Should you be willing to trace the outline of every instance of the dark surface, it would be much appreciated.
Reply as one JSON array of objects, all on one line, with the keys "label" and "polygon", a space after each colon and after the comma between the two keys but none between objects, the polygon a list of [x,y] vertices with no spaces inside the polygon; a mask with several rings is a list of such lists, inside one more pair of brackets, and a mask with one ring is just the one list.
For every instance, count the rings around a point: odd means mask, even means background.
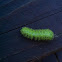
[{"label": "dark surface", "polygon": [[[1,52],[0,58],[3,57],[7,56],[8,54],[12,54],[11,55],[18,51],[22,50],[23,48],[23,51],[19,52],[21,53],[13,56],[10,56],[10,59],[15,58],[13,59],[18,58],[18,60],[23,62],[24,61],[31,59],[35,57],[37,57],[42,56],[40,57],[47,55],[45,54],[50,54],[55,52],[57,50],[61,48],[62,48],[62,36],[57,38],[52,41],[48,43],[49,42],[41,42],[43,43],[39,42],[35,42],[25,38],[22,36],[21,35],[19,31],[21,28],[20,29],[14,30],[5,34],[0,35],[1,43],[0,41],[1,46],[0,44],[1,49],[0,47],[1,51],[0,54]],[[62,13],[59,13],[53,16],[50,16],[42,20],[40,20],[31,24],[25,26],[29,26],[27,27],[38,29],[36,28],[40,29],[38,28],[42,29],[44,28],[48,28],[52,30],[53,30],[54,33],[57,34],[61,32],[62,32],[62,23],[60,23],[62,18],[58,16],[60,15],[61,17]]]},{"label": "dark surface", "polygon": [[51,56],[47,56],[40,61],[43,62],[56,62],[58,61],[54,59],[56,59],[55,55],[49,55]]},{"label": "dark surface", "polygon": [[[37,57],[33,57],[36,58],[36,60],[30,60],[30,62],[57,62],[57,60],[56,58],[55,55],[46,56],[45,58],[39,60]],[[4,60],[2,60],[3,62],[20,62],[20,61],[22,62],[27,62],[23,60],[23,58],[22,59],[23,61],[21,61],[21,59],[19,59],[19,55],[14,57],[11,57]],[[24,58],[26,58],[25,56]],[[15,60],[16,57],[16,60]],[[23,57],[23,56],[22,56]],[[13,59],[13,60],[12,60]]]},{"label": "dark surface", "polygon": [[59,12],[62,12],[62,8],[61,5],[62,7],[61,3],[60,5],[58,4],[62,2],[59,2],[62,0],[56,1],[58,0],[50,0],[52,1],[48,0],[47,1],[45,0],[38,0],[37,2],[37,0],[33,2],[21,8],[20,8],[17,10],[13,12],[7,16],[4,17],[0,19],[0,34],[4,33],[5,32],[10,31],[25,25],[35,21],[39,21],[37,20],[42,19],[44,18],[55,14]]},{"label": "dark surface", "polygon": [[11,0],[9,3],[8,1],[6,2],[7,1],[2,2],[4,1],[0,2],[1,4],[5,3],[4,2],[8,4],[2,5],[0,6],[0,18],[3,16],[8,15],[6,14],[10,13],[19,7],[20,7],[24,4],[25,4],[30,1],[33,1],[31,0]]},{"label": "dark surface", "polygon": [[0,0],[0,7],[8,3],[14,1],[12,0]]},{"label": "dark surface", "polygon": [[56,53],[60,62],[62,62],[62,50]]},{"label": "dark surface", "polygon": [[[20,29],[24,26],[25,26],[35,29],[39,29],[48,28],[50,29],[56,34],[62,33],[62,7],[60,6],[62,6],[61,2],[62,4],[61,0],[50,0],[52,1],[46,0],[48,1],[44,0],[46,1],[42,0],[43,1],[39,0],[35,0],[37,1],[33,1],[32,3],[28,4],[27,5],[16,10],[7,16],[4,17],[0,19],[0,61],[3,62],[24,62],[29,61],[33,59],[33,60],[37,58],[38,59],[40,59],[47,55],[49,55],[61,49],[62,49],[62,36],[59,37],[49,42],[35,42],[34,40],[30,40],[23,37],[20,33]],[[54,59],[54,61],[53,62],[57,61],[55,60],[57,59],[53,56],[55,55],[49,56],[50,59],[52,60]],[[45,61],[45,60],[48,61],[48,58],[47,56],[47,58],[44,59],[46,60],[42,59],[42,61]],[[50,60],[49,61],[50,62]]]}]

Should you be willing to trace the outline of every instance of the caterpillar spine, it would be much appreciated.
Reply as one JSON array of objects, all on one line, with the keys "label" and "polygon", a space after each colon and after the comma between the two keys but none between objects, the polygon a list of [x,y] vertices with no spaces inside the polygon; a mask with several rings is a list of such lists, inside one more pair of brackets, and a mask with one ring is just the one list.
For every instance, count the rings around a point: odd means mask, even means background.
[{"label": "caterpillar spine", "polygon": [[20,31],[23,36],[32,40],[32,39],[40,41],[38,40],[53,40],[54,38],[54,34],[52,30],[48,29],[32,29],[27,27],[23,27]]}]

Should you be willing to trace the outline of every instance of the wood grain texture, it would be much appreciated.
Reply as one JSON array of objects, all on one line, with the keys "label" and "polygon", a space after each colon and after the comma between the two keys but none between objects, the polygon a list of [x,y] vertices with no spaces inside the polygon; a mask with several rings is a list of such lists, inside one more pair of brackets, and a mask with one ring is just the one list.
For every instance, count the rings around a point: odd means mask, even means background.
[{"label": "wood grain texture", "polygon": [[25,4],[31,1],[32,0],[14,0],[2,6],[0,6],[0,18],[6,15],[7,15],[18,8],[19,7],[20,7]]},{"label": "wood grain texture", "polygon": [[53,54],[50,55],[45,57],[41,59],[39,59],[38,57],[34,57],[36,58],[29,61],[26,62],[58,62],[56,56]]},{"label": "wood grain texture", "polygon": [[59,5],[59,4],[61,0],[57,1],[59,0],[50,0],[52,1],[48,0],[47,1],[45,0],[37,0],[33,2],[32,2],[29,4],[16,10],[10,14],[7,15],[9,16],[6,16],[0,19],[0,34],[2,34],[6,32],[11,31],[15,29],[30,23],[34,23],[32,22],[37,21],[40,19],[43,19],[44,18],[55,14],[62,11],[62,6],[61,8],[62,5]]},{"label": "wood grain texture", "polygon": [[0,0],[0,7],[8,3],[14,1],[12,0]]},{"label": "wood grain texture", "polygon": [[42,62],[57,62],[56,56],[53,54],[48,56],[47,56],[40,61]]},{"label": "wood grain texture", "polygon": [[[19,32],[21,28],[20,28],[16,30],[13,30],[13,31],[0,35],[1,42],[0,40],[0,48],[1,50],[0,55],[1,53],[0,58],[6,59],[3,61],[7,60],[5,61],[9,60],[10,61],[11,59],[11,62],[14,61],[19,62],[17,61],[21,61],[24,62],[25,60],[25,62],[32,59],[36,57],[41,58],[45,56],[53,53],[57,51],[62,48],[62,36],[59,37],[55,39],[50,42],[35,42],[33,39],[32,41],[23,37],[20,33],[21,32]],[[62,32],[62,23],[59,22],[62,22],[62,17],[61,19],[62,13],[58,13],[58,14],[51,16],[48,17],[43,19],[44,20],[40,20],[31,24],[25,26],[35,29],[33,28],[37,29],[41,28],[39,29],[48,28],[52,30],[54,30],[52,31],[56,34],[60,34],[58,33]],[[18,59],[15,59],[16,58]]]},{"label": "wood grain texture", "polygon": [[60,62],[62,62],[62,50],[56,53]]},{"label": "wood grain texture", "polygon": [[7,15],[9,16],[6,16],[0,19],[0,35],[1,33],[0,38],[0,61],[7,62],[24,62],[36,59],[36,58],[39,59],[40,59],[53,53],[61,49],[62,49],[62,36],[59,37],[55,39],[50,42],[46,43],[48,42],[35,42],[34,40],[30,40],[23,37],[20,33],[20,29],[24,26],[26,26],[34,29],[38,29],[41,28],[39,29],[47,28],[51,29],[56,34],[58,34],[62,32],[62,7],[61,0],[57,1],[59,0],[50,0],[52,1],[46,0],[48,1],[44,0],[37,0],[39,1],[35,0],[37,1],[32,2],[29,4],[23,7],[22,7],[15,11],[10,14]]}]

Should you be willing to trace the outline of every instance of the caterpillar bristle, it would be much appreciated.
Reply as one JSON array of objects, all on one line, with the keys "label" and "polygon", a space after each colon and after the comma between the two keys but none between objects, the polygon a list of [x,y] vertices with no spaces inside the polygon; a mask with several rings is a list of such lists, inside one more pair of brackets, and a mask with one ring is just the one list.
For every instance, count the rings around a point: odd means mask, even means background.
[{"label": "caterpillar bristle", "polygon": [[40,30],[36,29],[31,29],[27,27],[23,27],[20,31],[23,36],[29,39],[33,40],[33,38],[36,42],[37,39],[38,41],[43,40],[53,40],[54,36],[54,33],[49,29],[38,29]]}]

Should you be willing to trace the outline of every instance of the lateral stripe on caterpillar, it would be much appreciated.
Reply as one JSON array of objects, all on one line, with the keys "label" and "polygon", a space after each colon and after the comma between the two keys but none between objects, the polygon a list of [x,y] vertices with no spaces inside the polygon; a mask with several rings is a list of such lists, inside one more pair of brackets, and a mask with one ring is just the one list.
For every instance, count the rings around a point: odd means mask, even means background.
[{"label": "lateral stripe on caterpillar", "polygon": [[23,27],[20,31],[23,36],[32,40],[32,39],[37,40],[53,40],[54,36],[54,33],[49,29],[32,29],[27,27]]}]

